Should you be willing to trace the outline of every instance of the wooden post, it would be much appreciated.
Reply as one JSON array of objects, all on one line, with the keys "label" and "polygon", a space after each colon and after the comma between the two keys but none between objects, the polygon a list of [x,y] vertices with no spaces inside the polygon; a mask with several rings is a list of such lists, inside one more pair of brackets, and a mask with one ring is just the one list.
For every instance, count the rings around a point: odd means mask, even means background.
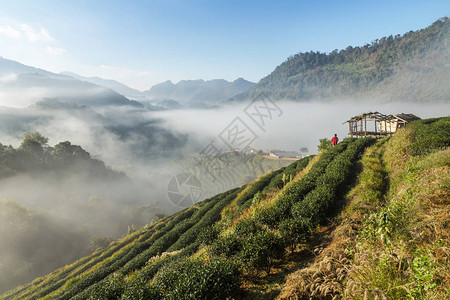
[{"label": "wooden post", "polygon": [[365,136],[367,136],[367,118],[364,118],[364,126]]}]

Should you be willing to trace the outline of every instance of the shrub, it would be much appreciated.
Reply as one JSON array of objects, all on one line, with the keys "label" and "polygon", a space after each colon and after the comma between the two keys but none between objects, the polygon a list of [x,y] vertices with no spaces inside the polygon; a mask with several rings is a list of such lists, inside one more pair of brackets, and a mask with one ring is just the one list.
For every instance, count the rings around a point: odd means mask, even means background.
[{"label": "shrub", "polygon": [[261,269],[265,270],[269,275],[272,264],[274,260],[280,258],[284,255],[284,245],[282,239],[277,236],[273,233],[267,230],[265,230],[250,236],[245,242],[239,255],[241,260],[243,264],[252,268]]},{"label": "shrub", "polygon": [[164,299],[224,299],[234,297],[239,293],[239,271],[236,264],[223,259],[217,259],[207,262],[196,260],[188,260],[177,261],[164,266],[156,276],[154,282],[157,287],[163,292]]},{"label": "shrub", "polygon": [[285,244],[290,247],[291,251],[294,251],[296,245],[305,241],[307,237],[310,233],[312,229],[312,224],[310,220],[305,218],[299,218],[295,219],[290,219],[284,220],[280,223],[279,228],[282,237]]},{"label": "shrub", "polygon": [[281,213],[280,212],[276,207],[268,207],[270,208],[266,208],[258,209],[255,214],[254,219],[258,222],[265,225],[272,227],[272,228],[276,226],[279,222]]},{"label": "shrub", "polygon": [[207,227],[202,230],[199,234],[198,237],[198,241],[203,244],[205,245],[209,245],[213,244],[216,239],[217,239],[219,234],[219,229],[218,231],[217,227],[213,226],[214,227]]},{"label": "shrub", "polygon": [[262,228],[254,219],[244,219],[242,220],[236,224],[234,231],[238,238],[244,239],[250,235],[255,234],[263,229]]},{"label": "shrub", "polygon": [[167,250],[170,251],[175,251],[183,248],[188,246],[195,241],[198,237],[198,232],[204,228],[211,226],[220,219],[223,208],[233,200],[239,191],[237,188],[222,194],[225,196],[206,212],[198,222],[190,228],[184,232],[182,234],[177,241],[172,244]]},{"label": "shrub", "polygon": [[211,246],[210,251],[211,255],[216,256],[220,256],[231,257],[237,254],[240,250],[242,246],[241,242],[238,237],[234,234],[230,234],[230,235],[223,237],[218,238]]},{"label": "shrub", "polygon": [[253,183],[249,189],[237,200],[237,205],[239,206],[243,206],[247,201],[252,200],[254,196],[257,192],[261,191],[267,186],[268,186],[273,177],[274,177],[281,171],[279,170],[274,172],[270,172],[267,174],[258,179],[257,181]]},{"label": "shrub", "polygon": [[450,135],[448,134],[450,131],[450,117],[443,117],[445,118],[425,119],[427,120],[416,121],[408,124],[408,128],[411,128],[413,130],[411,146],[411,153],[413,156],[429,154],[432,150],[445,148],[450,146]]},{"label": "shrub", "polygon": [[327,138],[323,138],[319,140],[318,151],[321,151],[329,149],[331,146],[331,140]]},{"label": "shrub", "polygon": [[107,279],[104,285],[99,285],[94,289],[89,298],[91,300],[111,300],[120,299],[121,296],[125,288],[124,280],[122,275],[115,273]]},{"label": "shrub", "polygon": [[147,283],[147,281],[142,278],[134,276],[126,282],[123,293],[120,299],[125,300],[154,300],[163,299],[162,296],[161,291],[153,285]]}]

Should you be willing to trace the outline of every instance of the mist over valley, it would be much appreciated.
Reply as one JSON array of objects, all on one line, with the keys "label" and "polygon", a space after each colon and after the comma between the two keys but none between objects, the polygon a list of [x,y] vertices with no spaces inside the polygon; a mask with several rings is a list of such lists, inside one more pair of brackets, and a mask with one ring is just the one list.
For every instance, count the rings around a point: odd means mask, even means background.
[{"label": "mist over valley", "polygon": [[[380,38],[366,44],[328,52],[300,52],[289,57],[256,83],[236,75],[234,79],[189,79],[161,81],[139,91],[115,79],[80,75],[78,69],[52,72],[0,56],[0,287],[1,299],[79,298],[102,299],[103,286],[121,285],[115,292],[123,296],[136,280],[143,280],[146,292],[176,298],[177,281],[164,278],[175,269],[184,277],[188,268],[218,268],[202,272],[238,273],[223,281],[233,288],[219,290],[218,295],[241,298],[240,283],[254,276],[267,279],[276,268],[273,262],[297,264],[302,253],[319,253],[322,246],[311,242],[317,235],[342,225],[337,216],[347,201],[373,199],[362,195],[360,184],[370,190],[369,180],[361,175],[375,165],[385,172],[375,194],[388,200],[389,178],[400,192],[403,181],[383,168],[396,166],[384,149],[392,156],[401,148],[408,164],[417,162],[417,166],[398,171],[418,170],[414,176],[432,168],[439,175],[449,166],[441,161],[448,151],[448,117],[450,113],[450,81],[449,20],[445,16],[422,29]],[[379,112],[385,115],[413,114],[421,118],[390,139],[349,139],[349,118],[368,112]],[[0,24],[0,35],[43,43],[56,41],[43,29],[35,32],[22,24],[21,31]],[[370,223],[360,220],[367,211],[376,209],[365,203],[354,228]],[[122,74],[148,74],[102,65],[103,70],[113,69]],[[259,246],[271,244],[266,256],[255,258]],[[336,134],[342,143],[333,148],[329,141]],[[28,291],[24,286],[13,289],[36,279],[35,287]],[[52,273],[48,286],[37,277]],[[424,288],[407,295],[427,295]],[[64,49],[48,48],[50,52],[62,54]],[[229,261],[237,261],[246,266],[238,268]]]}]

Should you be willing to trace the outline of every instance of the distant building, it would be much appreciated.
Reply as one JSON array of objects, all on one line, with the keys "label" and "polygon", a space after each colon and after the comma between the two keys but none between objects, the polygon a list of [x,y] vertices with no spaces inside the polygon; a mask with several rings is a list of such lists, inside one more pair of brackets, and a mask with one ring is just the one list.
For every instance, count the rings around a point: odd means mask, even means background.
[{"label": "distant building", "polygon": [[247,147],[243,149],[242,148],[241,153],[246,154],[257,154],[258,151],[255,149],[248,147]]},{"label": "distant building", "polygon": [[300,158],[300,156],[297,152],[283,151],[270,151],[269,154],[270,157],[277,158]]},{"label": "distant building", "polygon": [[349,131],[348,135],[352,137],[356,136],[357,137],[367,136],[378,137],[382,136],[391,135],[395,133],[399,128],[404,127],[408,123],[415,120],[420,120],[420,118],[413,114],[404,114],[404,113],[393,115],[385,115],[378,112],[369,112],[353,117],[345,122],[349,124]]}]

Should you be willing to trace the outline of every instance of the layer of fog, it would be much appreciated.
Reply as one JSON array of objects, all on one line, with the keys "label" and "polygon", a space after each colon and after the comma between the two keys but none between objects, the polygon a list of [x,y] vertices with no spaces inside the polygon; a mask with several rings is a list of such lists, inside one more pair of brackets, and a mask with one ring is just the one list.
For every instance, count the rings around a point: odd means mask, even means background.
[{"label": "layer of fog", "polygon": [[[83,236],[97,234],[117,237],[125,233],[128,225],[135,224],[142,225],[154,221],[156,213],[170,214],[180,209],[171,202],[167,193],[169,181],[177,174],[187,171],[177,161],[187,158],[202,158],[197,154],[212,143],[223,151],[230,149],[225,145],[223,132],[238,117],[257,137],[252,143],[241,145],[264,150],[279,149],[299,152],[300,148],[309,148],[309,154],[317,153],[318,140],[325,137],[330,138],[336,133],[341,139],[347,136],[348,124],[342,124],[352,116],[365,112],[378,111],[385,114],[412,113],[422,118],[450,115],[450,104],[421,104],[401,103],[373,104],[369,101],[361,102],[296,103],[285,101],[277,102],[277,109],[270,118],[264,117],[264,127],[259,127],[244,111],[250,103],[234,104],[215,109],[203,110],[176,110],[155,112],[137,108],[115,107],[98,107],[94,109],[84,106],[48,99],[42,103],[24,108],[0,107],[0,144],[18,147],[26,131],[37,131],[49,138],[49,145],[53,146],[61,141],[69,141],[84,148],[94,157],[101,159],[113,169],[125,173],[132,181],[114,182],[100,178],[88,181],[81,172],[62,178],[44,173],[32,176],[25,174],[0,180],[0,199],[13,199],[33,211],[44,213],[53,224],[61,224],[61,228],[70,227],[83,232]],[[220,191],[220,183],[207,176],[197,175],[203,187],[199,200]],[[68,257],[61,256],[61,262],[66,263],[75,255],[84,255],[86,244]],[[228,185],[222,185],[221,190],[230,189]]]},{"label": "layer of fog", "polygon": [[286,101],[276,102],[282,114],[274,113],[271,118],[266,117],[266,125],[263,131],[244,111],[248,103],[235,105],[212,110],[185,110],[156,112],[152,115],[164,120],[170,129],[202,139],[205,147],[210,140],[217,141],[217,146],[224,150],[229,150],[219,137],[220,134],[237,116],[254,131],[258,137],[249,147],[265,150],[279,149],[299,152],[299,148],[308,147],[310,155],[317,152],[318,140],[325,137],[330,138],[336,133],[341,139],[348,136],[348,123],[342,124],[353,116],[372,111],[376,111],[387,114],[412,113],[422,118],[446,116],[450,115],[450,103],[427,104],[397,103],[373,104],[367,101],[358,103],[345,101],[321,103],[313,102],[299,103]]},{"label": "layer of fog", "polygon": [[[103,107],[94,110],[84,107],[72,107],[61,109],[51,109],[34,106],[24,109],[0,108],[0,142],[5,145],[11,144],[17,147],[20,143],[23,133],[27,131],[37,131],[49,138],[50,145],[68,140],[73,144],[80,145],[94,157],[101,159],[115,170],[124,172],[135,182],[138,192],[128,194],[136,203],[158,205],[170,211],[176,210],[167,197],[167,183],[180,169],[174,161],[181,158],[195,156],[212,141],[216,147],[222,150],[230,150],[219,136],[237,116],[258,136],[251,144],[243,145],[262,150],[279,149],[299,152],[300,148],[308,148],[310,154],[316,153],[318,140],[325,137],[330,138],[336,133],[341,139],[347,136],[348,125],[343,123],[354,115],[370,111],[378,111],[385,114],[398,113],[412,113],[424,118],[450,115],[450,104],[422,104],[400,103],[372,104],[367,101],[359,103],[350,102],[300,103],[283,101],[276,104],[280,110],[265,120],[264,128],[259,127],[244,111],[249,103],[236,104],[208,110],[177,110],[153,112],[144,109]],[[117,193],[118,197],[113,202],[129,202],[126,193]],[[8,197],[17,198],[13,193],[6,194],[4,189],[0,194],[2,198]]]},{"label": "layer of fog", "polygon": [[[163,211],[171,212],[177,209],[169,200],[167,194],[168,181],[182,169],[173,161],[185,157],[195,156],[212,141],[220,149],[229,150],[219,136],[237,116],[258,136],[249,146],[261,150],[279,149],[299,152],[300,148],[308,148],[310,154],[316,153],[319,139],[325,137],[331,138],[336,132],[341,139],[347,136],[348,126],[344,122],[354,115],[370,111],[378,111],[385,114],[398,113],[413,113],[423,118],[441,116],[450,114],[450,104],[439,104],[427,105],[399,103],[377,104],[344,102],[310,103],[276,102],[281,112],[273,113],[272,119],[268,118],[263,131],[244,111],[248,103],[226,106],[218,109],[206,110],[178,110],[155,112],[138,109],[114,108],[102,108],[95,111],[88,108],[52,109],[33,106],[26,109],[18,109],[4,108],[0,109],[0,142],[5,145],[19,146],[23,133],[27,131],[37,131],[49,138],[49,145],[68,140],[73,144],[80,145],[94,157],[101,159],[115,170],[125,172],[136,185],[136,190],[109,193],[107,201],[113,203],[133,203],[141,205],[159,205]],[[61,190],[61,186],[70,186],[70,182],[58,182],[54,188],[47,180],[44,191],[38,192],[27,182],[28,189],[15,188],[21,184],[13,185],[10,189],[3,186],[0,197],[15,199],[27,205],[44,206],[45,199],[56,199],[61,193],[55,192],[52,197],[37,197]],[[96,193],[91,188],[80,183],[76,188],[87,198],[90,190],[93,196],[102,192],[100,187]],[[205,189],[204,196],[209,194]]]}]

